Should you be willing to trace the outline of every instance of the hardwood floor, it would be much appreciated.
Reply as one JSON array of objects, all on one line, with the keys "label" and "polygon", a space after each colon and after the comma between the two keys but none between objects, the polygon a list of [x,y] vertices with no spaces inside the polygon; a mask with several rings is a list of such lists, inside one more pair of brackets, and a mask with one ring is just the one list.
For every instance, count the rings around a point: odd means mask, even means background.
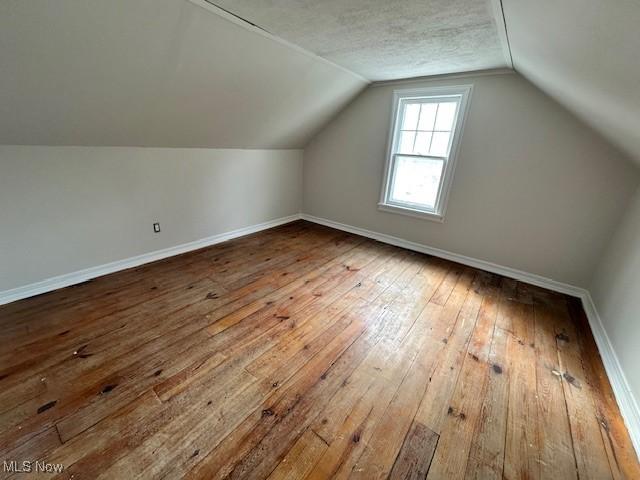
[{"label": "hardwood floor", "polygon": [[[7,461],[39,460],[65,466],[58,478],[218,478],[321,479],[325,478],[458,479],[575,479],[640,478],[640,470],[580,304],[574,299],[436,258],[421,255],[306,222],[296,222],[236,240],[0,307],[0,459]],[[13,475],[16,479],[43,476],[34,472]],[[13,476],[5,470],[0,478]]]}]

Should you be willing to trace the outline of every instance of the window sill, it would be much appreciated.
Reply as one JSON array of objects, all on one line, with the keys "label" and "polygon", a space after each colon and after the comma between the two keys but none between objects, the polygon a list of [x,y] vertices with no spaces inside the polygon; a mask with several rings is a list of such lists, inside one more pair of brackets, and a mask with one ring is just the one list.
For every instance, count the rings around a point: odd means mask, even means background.
[{"label": "window sill", "polygon": [[378,209],[385,212],[394,213],[421,219],[426,220],[432,221],[440,223],[444,223],[444,216],[436,213],[432,213],[410,208],[411,207],[404,207],[396,205],[392,205],[383,203],[378,203]]}]

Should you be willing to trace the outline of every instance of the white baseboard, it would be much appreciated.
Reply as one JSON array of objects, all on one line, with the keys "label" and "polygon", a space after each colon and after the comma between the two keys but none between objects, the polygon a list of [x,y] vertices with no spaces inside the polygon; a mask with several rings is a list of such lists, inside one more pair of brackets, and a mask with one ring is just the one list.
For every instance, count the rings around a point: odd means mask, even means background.
[{"label": "white baseboard", "polygon": [[585,290],[581,288],[544,277],[490,262],[473,258],[399,238],[385,234],[379,233],[302,213],[302,219],[352,233],[380,241],[385,243],[434,256],[490,272],[562,293],[578,297],[582,295]]},{"label": "white baseboard", "polygon": [[159,250],[98,266],[54,277],[35,283],[0,292],[0,305],[5,304],[79,283],[104,275],[131,268],[162,259],[191,251],[257,232],[301,219],[300,213],[289,216],[246,227],[183,244]]},{"label": "white baseboard", "polygon": [[302,219],[373,239],[385,243],[445,259],[538,286],[561,293],[577,297],[581,299],[586,314],[617,402],[633,443],[636,452],[640,457],[640,409],[624,373],[589,292],[585,289],[519,270],[409,241],[397,237],[375,232],[306,214],[301,214]]},{"label": "white baseboard", "polygon": [[585,291],[582,297],[582,303],[586,314],[609,380],[629,434],[637,455],[640,456],[640,408],[624,372],[600,317],[594,302],[589,292]]}]

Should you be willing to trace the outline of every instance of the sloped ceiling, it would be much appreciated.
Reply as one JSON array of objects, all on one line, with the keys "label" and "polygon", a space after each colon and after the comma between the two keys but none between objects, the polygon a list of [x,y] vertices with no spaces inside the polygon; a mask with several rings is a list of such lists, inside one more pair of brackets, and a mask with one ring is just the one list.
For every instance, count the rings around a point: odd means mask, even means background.
[{"label": "sloped ceiling", "polygon": [[1,0],[0,8],[0,144],[157,146],[162,147],[289,148],[302,147],[318,129],[367,84],[366,80],[324,60],[245,28],[186,0]]},{"label": "sloped ceiling", "polygon": [[73,145],[104,145],[233,148],[300,148],[371,80],[395,79],[510,66],[512,56],[514,68],[640,162],[640,64],[637,60],[640,43],[640,1],[562,0],[412,0],[208,0],[274,34],[267,34],[200,0],[4,0],[0,2],[0,144]]},{"label": "sloped ceiling", "polygon": [[625,151],[640,164],[640,0],[561,0],[503,0],[504,13],[515,69]]},{"label": "sloped ceiling", "polygon": [[504,24],[498,0],[270,0],[207,0],[234,14],[246,19],[270,32],[364,76],[371,80],[386,80],[506,67],[511,66],[504,31]]}]

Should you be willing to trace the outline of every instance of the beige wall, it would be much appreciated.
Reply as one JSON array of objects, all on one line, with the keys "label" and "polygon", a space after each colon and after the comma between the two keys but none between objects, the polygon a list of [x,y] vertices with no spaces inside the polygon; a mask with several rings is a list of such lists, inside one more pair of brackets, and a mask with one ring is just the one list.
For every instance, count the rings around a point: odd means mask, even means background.
[{"label": "beige wall", "polygon": [[[386,234],[583,287],[587,285],[611,231],[639,182],[639,172],[620,152],[517,74],[503,74],[370,87],[347,107],[310,142],[305,149],[303,209],[305,213]],[[474,84],[474,89],[444,224],[377,210],[386,151],[393,90],[440,84]]]},{"label": "beige wall", "polygon": [[636,399],[640,398],[640,371],[637,367],[640,359],[639,338],[640,340],[640,188],[636,194],[634,200],[629,206],[619,227],[614,234],[598,267],[591,288],[592,296],[600,317]]},{"label": "beige wall", "polygon": [[[298,213],[301,203],[302,152],[298,150],[234,150],[98,147],[32,147],[0,146],[0,292],[60,275],[180,244]],[[155,235],[151,225],[158,220],[163,232]]]}]

